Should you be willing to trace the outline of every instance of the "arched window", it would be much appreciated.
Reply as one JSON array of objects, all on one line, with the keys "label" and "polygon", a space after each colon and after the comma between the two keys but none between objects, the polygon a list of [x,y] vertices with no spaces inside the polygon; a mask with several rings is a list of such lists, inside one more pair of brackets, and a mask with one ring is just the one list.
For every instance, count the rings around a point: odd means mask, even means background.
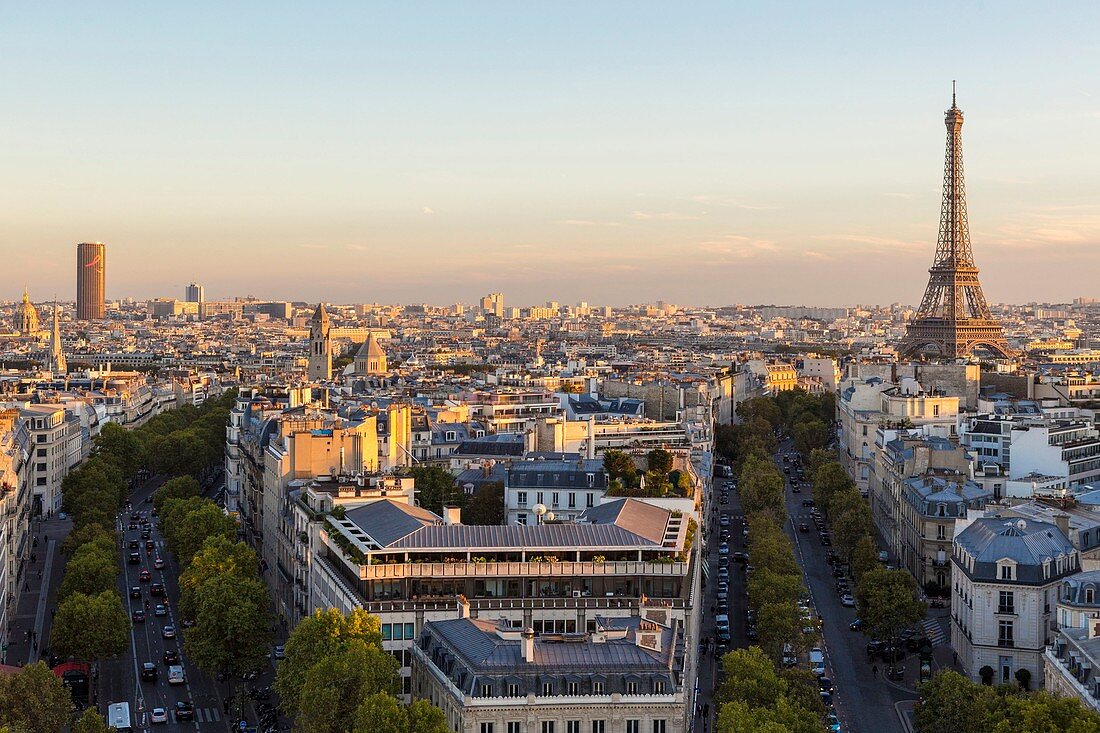
[{"label": "arched window", "polygon": [[1093,586],[1089,585],[1090,586],[1086,586],[1084,595],[1085,603],[1091,604],[1094,603],[1095,593]]}]

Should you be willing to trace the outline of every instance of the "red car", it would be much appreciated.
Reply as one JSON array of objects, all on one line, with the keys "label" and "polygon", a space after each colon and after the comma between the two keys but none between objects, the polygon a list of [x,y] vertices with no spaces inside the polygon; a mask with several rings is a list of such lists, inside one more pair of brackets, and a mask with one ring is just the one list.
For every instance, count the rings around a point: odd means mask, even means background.
[{"label": "red car", "polygon": [[151,579],[151,575],[148,569],[141,569],[139,576],[139,582],[149,582]]}]

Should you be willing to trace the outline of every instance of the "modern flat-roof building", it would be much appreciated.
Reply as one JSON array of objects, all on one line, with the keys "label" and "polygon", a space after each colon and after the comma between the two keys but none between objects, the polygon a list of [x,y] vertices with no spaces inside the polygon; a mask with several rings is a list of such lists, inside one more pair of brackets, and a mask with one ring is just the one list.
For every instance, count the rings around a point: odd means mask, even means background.
[{"label": "modern flat-roof building", "polygon": [[588,509],[574,522],[484,526],[462,525],[458,509],[449,509],[445,518],[407,503],[386,498],[334,511],[332,498],[311,494],[294,503],[294,531],[302,540],[302,561],[308,569],[309,594],[307,611],[335,607],[346,612],[361,607],[381,617],[384,647],[398,657],[408,680],[409,648],[426,621],[454,619],[466,608],[474,618],[504,619],[538,634],[591,632],[597,628],[597,616],[624,617],[643,615],[665,623],[684,622],[690,612],[692,589],[690,548],[696,523],[686,515],[626,497]]}]

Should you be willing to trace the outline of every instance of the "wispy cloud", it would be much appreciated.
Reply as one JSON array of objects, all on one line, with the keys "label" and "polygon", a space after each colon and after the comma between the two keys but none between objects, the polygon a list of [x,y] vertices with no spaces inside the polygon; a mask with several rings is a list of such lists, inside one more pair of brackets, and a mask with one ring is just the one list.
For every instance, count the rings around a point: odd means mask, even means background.
[{"label": "wispy cloud", "polygon": [[722,236],[697,243],[697,249],[720,260],[741,260],[773,255],[780,251],[775,241],[764,239],[755,239],[741,235],[728,234]]},{"label": "wispy cloud", "polygon": [[763,204],[733,197],[717,195],[696,195],[690,197],[690,200],[702,203],[712,204],[717,206],[747,210],[773,210],[781,208],[777,205]]},{"label": "wispy cloud", "polygon": [[423,214],[426,215],[434,215],[434,211],[431,207],[425,206],[424,206],[422,210]]},{"label": "wispy cloud", "polygon": [[927,242],[857,234],[828,234],[811,236],[810,239],[817,241],[843,243],[861,245],[858,249],[859,251],[880,253],[887,252],[901,252],[908,253],[933,250],[931,244]]},{"label": "wispy cloud", "polygon": [[640,220],[654,220],[671,221],[698,220],[702,216],[686,214],[676,212],[659,212],[655,213],[651,212],[633,211],[631,215],[633,219]]},{"label": "wispy cloud", "polygon": [[305,243],[301,245],[301,247],[307,249],[321,250],[328,249],[329,245],[325,244],[313,243]]},{"label": "wispy cloud", "polygon": [[1076,205],[1055,205],[1035,208],[1017,213],[1007,222],[986,236],[987,241],[1000,246],[1032,250],[1052,254],[1049,249],[1035,250],[1044,245],[1055,245],[1072,248],[1079,253],[1086,248],[1094,248],[1100,241],[1100,206],[1091,204]]},{"label": "wispy cloud", "polygon": [[573,226],[592,227],[618,227],[622,226],[622,223],[617,221],[600,221],[580,219],[568,219],[561,222],[567,225]]}]

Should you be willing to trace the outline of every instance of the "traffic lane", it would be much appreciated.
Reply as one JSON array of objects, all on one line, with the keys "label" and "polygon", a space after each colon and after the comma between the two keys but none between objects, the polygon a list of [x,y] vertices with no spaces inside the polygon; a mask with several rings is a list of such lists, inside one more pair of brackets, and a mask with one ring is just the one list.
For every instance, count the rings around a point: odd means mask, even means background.
[{"label": "traffic lane", "polygon": [[836,580],[826,559],[826,549],[815,532],[803,534],[795,531],[794,523],[805,521],[813,527],[809,507],[801,507],[802,495],[791,495],[788,504],[788,511],[792,519],[788,524],[788,531],[800,549],[805,573],[818,614],[822,617],[822,626],[831,677],[837,691],[835,698],[839,715],[853,733],[879,731],[884,725],[888,729],[898,725],[895,703],[912,697],[887,684],[872,672],[872,665],[866,662],[864,634],[850,631],[849,625],[856,617],[854,609],[844,607],[836,588]]},{"label": "traffic lane", "polygon": [[[150,527],[150,538],[156,546],[152,554],[145,551],[141,528],[129,530],[130,516],[129,511],[125,518],[127,528],[124,533],[126,540],[139,540],[142,562],[138,564],[125,563],[126,598],[128,611],[141,610],[147,615],[144,622],[134,624],[135,631],[132,652],[137,671],[130,672],[138,681],[135,715],[138,724],[148,724],[150,711],[156,707],[164,707],[169,713],[168,729],[183,730],[197,728],[194,721],[177,721],[174,710],[177,701],[194,703],[190,689],[190,670],[185,669],[185,685],[172,685],[168,684],[168,665],[163,664],[164,651],[171,649],[183,658],[178,636],[178,623],[176,638],[163,638],[164,626],[174,623],[172,603],[169,602],[164,616],[155,616],[155,607],[164,601],[163,597],[151,595],[152,583],[161,582],[166,590],[177,584],[171,574],[155,568],[153,560],[164,551],[163,542],[155,528]],[[156,683],[140,680],[140,668],[146,661],[155,664],[158,673]],[[129,588],[135,586],[141,589],[141,598],[130,599]],[[144,514],[144,518],[150,518],[149,510],[135,503],[135,511]],[[150,571],[150,581],[139,581],[142,570]],[[131,550],[127,547],[127,557]]]}]

